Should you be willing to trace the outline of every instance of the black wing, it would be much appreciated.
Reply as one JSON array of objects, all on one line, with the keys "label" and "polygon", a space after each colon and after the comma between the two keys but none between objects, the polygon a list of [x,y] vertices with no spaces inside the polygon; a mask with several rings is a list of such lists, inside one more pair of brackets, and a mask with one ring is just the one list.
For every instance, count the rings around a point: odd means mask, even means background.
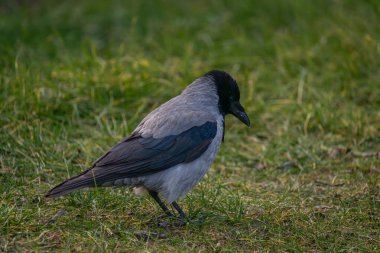
[{"label": "black wing", "polygon": [[77,189],[98,185],[100,186],[108,182],[112,182],[118,179],[129,178],[149,175],[169,168],[181,163],[188,163],[198,158],[206,151],[216,134],[217,130],[217,126],[216,122],[207,122],[202,125],[193,127],[178,135],[172,135],[165,137],[156,139],[152,137],[146,138],[135,134],[115,146],[103,156],[97,160],[91,168],[78,175],[63,182],[48,192],[45,197],[57,197],[65,195]]},{"label": "black wing", "polygon": [[124,178],[128,178],[149,175],[169,168],[177,164],[190,162],[201,156],[205,152],[217,133],[217,127],[216,122],[207,122],[202,125],[193,127],[178,135],[172,135],[157,139],[152,137],[144,138],[138,135],[133,135],[114,147],[102,157],[96,161],[93,167],[93,175],[95,176],[96,182],[100,184],[114,180]]}]

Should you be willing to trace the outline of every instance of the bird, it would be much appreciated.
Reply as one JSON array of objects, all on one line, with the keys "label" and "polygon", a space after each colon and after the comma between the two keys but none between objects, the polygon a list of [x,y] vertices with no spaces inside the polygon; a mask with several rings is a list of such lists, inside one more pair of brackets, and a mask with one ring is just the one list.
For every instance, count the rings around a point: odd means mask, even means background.
[{"label": "bird", "polygon": [[219,149],[224,140],[225,130],[225,116],[229,114],[233,115],[246,125],[250,127],[250,120],[248,116],[240,102],[240,91],[237,83],[228,72],[213,69],[197,79],[190,84],[177,96],[164,103],[147,115],[130,135],[122,140],[94,162],[91,167],[79,174],[64,181],[50,190],[44,197],[51,198],[57,198],[83,188],[125,186],[133,189],[135,193],[148,193],[157,203],[167,216],[175,216],[166,205],[171,205],[178,213],[178,218],[183,219],[188,217],[176,201],[184,198],[187,194],[205,175],[212,165]]}]

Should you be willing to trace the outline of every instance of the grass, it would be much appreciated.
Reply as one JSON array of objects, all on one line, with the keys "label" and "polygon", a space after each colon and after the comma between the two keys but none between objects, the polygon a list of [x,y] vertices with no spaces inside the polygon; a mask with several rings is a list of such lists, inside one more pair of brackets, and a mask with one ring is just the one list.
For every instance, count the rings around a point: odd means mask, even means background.
[{"label": "grass", "polygon": [[[249,252],[380,252],[380,152],[380,119],[380,4],[376,0],[264,1],[134,1],[17,1],[5,0],[0,6],[0,251],[44,251]],[[246,128],[234,118],[228,116],[225,142],[206,178],[181,203],[193,219],[203,219],[203,223],[191,223],[184,227],[159,228],[155,225],[161,212],[150,198],[136,198],[126,189],[98,189],[75,193],[61,199],[47,200],[42,197],[52,186],[86,168],[110,147],[133,130],[146,113],[177,94],[194,79],[212,69],[223,69],[231,73],[241,86],[243,103],[253,123],[252,128]],[[64,206],[67,212],[50,225],[45,222]]]}]

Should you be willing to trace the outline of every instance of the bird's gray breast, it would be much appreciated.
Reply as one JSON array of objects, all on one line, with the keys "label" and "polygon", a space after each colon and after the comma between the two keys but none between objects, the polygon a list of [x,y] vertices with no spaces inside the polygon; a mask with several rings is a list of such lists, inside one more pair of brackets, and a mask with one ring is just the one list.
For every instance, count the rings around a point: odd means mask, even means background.
[{"label": "bird's gray breast", "polygon": [[223,131],[223,116],[219,115],[214,119],[217,123],[217,132],[215,137],[207,149],[200,157],[189,163],[182,163],[160,172],[140,178],[145,188],[156,191],[170,203],[179,198],[183,198],[204,176],[211,166],[220,147],[222,141]]}]

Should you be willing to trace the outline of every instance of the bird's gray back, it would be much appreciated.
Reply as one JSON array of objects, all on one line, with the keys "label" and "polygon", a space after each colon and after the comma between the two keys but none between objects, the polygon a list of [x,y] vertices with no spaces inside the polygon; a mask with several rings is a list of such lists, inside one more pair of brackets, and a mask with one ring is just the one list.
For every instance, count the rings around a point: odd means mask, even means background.
[{"label": "bird's gray back", "polygon": [[218,109],[218,98],[215,85],[213,85],[212,80],[207,77],[200,77],[191,84],[179,95],[166,102],[146,116],[137,127],[134,132],[140,134],[144,137],[148,137],[161,138],[170,135],[177,135],[195,126],[199,126],[207,122],[215,122],[219,114]]}]

